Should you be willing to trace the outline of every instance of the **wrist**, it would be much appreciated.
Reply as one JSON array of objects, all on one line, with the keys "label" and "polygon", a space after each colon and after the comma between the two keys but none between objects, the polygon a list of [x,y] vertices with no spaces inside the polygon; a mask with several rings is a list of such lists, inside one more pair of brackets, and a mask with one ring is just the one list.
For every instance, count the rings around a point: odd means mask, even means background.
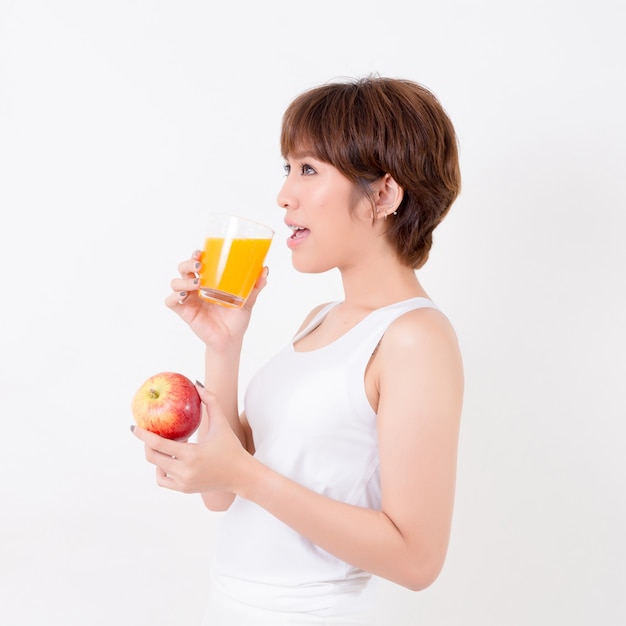
[{"label": "wrist", "polygon": [[257,459],[256,457],[244,450],[244,456],[239,466],[239,471],[235,473],[232,489],[239,497],[254,502],[258,503],[258,494],[266,492],[268,483],[271,477],[271,470]]},{"label": "wrist", "polygon": [[230,342],[227,346],[221,347],[217,347],[205,344],[205,361],[207,364],[214,363],[220,368],[227,367],[238,366],[240,358],[242,345],[242,342],[234,343]]},{"label": "wrist", "polygon": [[231,352],[240,350],[243,343],[243,335],[230,335],[227,337],[222,337],[216,340],[214,337],[201,337],[201,338],[206,350],[218,354]]}]

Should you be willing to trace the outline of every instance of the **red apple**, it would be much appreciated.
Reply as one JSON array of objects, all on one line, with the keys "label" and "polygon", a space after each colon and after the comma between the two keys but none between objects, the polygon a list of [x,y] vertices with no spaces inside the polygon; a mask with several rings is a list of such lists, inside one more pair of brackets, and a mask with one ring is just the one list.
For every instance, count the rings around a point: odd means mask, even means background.
[{"label": "red apple", "polygon": [[137,425],[168,439],[177,440],[185,440],[191,436],[199,426],[201,418],[201,401],[195,386],[189,379],[181,374],[173,372],[163,372],[154,375],[147,379],[136,392],[132,401],[132,412]]}]

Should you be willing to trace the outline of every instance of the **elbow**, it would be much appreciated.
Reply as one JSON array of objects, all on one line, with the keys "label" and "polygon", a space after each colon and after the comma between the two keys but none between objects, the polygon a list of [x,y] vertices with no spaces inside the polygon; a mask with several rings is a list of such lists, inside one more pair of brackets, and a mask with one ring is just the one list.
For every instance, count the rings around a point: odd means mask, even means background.
[{"label": "elbow", "polygon": [[408,590],[417,592],[424,590],[433,584],[439,576],[439,572],[420,572],[420,574],[409,576],[403,584]]},{"label": "elbow", "polygon": [[424,590],[433,584],[439,576],[443,567],[443,559],[428,559],[424,560],[416,559],[410,562],[401,576],[396,582],[408,589],[415,592]]},{"label": "elbow", "polygon": [[224,512],[228,510],[229,506],[229,505],[216,504],[210,503],[206,503],[205,501],[205,508],[210,511],[213,512]]},{"label": "elbow", "polygon": [[234,499],[234,494],[226,494],[204,493],[201,496],[205,507],[212,512],[222,512],[227,511]]}]

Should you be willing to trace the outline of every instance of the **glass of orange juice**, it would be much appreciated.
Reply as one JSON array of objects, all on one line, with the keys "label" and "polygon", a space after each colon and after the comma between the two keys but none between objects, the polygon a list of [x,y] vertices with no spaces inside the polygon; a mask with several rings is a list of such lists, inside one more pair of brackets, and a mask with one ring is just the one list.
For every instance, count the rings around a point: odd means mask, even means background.
[{"label": "glass of orange juice", "polygon": [[209,217],[201,260],[201,268],[199,274],[199,295],[204,299],[227,307],[239,308],[244,304],[262,270],[264,261],[272,240],[274,232],[271,228],[255,221],[238,216],[220,213],[212,213]]}]

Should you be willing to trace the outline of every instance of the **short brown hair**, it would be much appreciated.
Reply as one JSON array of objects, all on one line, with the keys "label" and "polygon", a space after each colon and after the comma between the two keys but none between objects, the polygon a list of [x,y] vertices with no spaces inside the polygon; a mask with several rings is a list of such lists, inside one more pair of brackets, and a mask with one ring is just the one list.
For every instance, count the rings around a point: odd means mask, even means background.
[{"label": "short brown hair", "polygon": [[302,93],[292,102],[284,113],[280,140],[283,157],[306,149],[317,158],[334,166],[344,175],[358,185],[368,194],[371,184],[387,173],[404,189],[404,196],[395,216],[390,216],[386,233],[403,263],[415,268],[421,267],[427,260],[432,243],[433,230],[445,216],[460,191],[460,174],[456,134],[450,119],[433,93],[421,85],[409,80],[370,76],[365,78],[329,82]]}]

